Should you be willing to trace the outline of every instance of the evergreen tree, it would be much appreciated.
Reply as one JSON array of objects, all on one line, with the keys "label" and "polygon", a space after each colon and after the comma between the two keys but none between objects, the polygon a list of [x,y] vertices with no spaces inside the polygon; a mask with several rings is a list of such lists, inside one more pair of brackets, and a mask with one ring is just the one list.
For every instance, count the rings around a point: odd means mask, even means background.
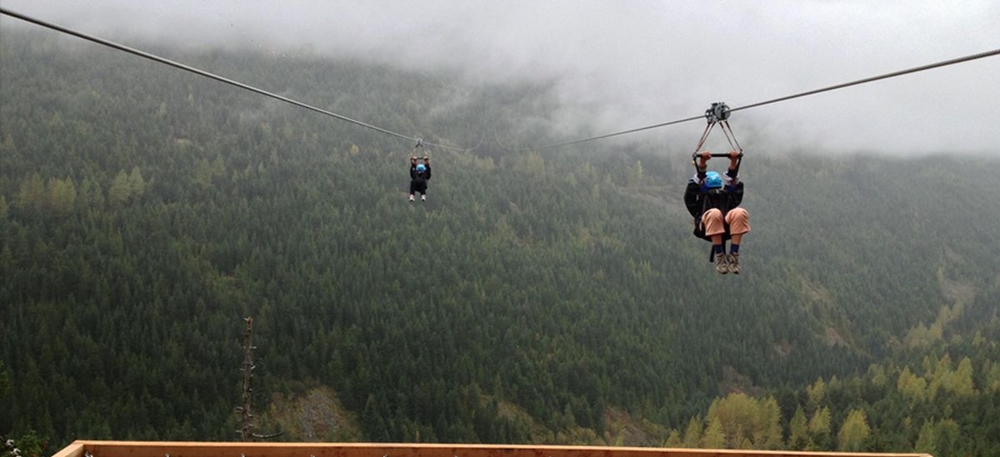
[{"label": "evergreen tree", "polygon": [[726,438],[721,421],[718,417],[711,417],[708,421],[704,434],[702,435],[701,446],[702,448],[711,449],[724,449],[726,442]]},{"label": "evergreen tree", "polygon": [[699,417],[692,417],[689,421],[684,434],[683,447],[688,448],[698,448],[702,442],[702,426],[703,420]]},{"label": "evergreen tree", "polygon": [[866,449],[866,444],[871,432],[865,413],[860,410],[851,410],[841,427],[838,436],[838,445],[840,450],[850,452],[856,452]]},{"label": "evergreen tree", "polygon": [[809,429],[811,440],[822,449],[826,448],[830,442],[831,424],[831,415],[828,407],[823,407],[816,410],[809,422]]},{"label": "evergreen tree", "polygon": [[809,440],[809,429],[805,413],[800,405],[796,410],[794,415],[789,422],[789,428],[790,432],[787,445],[787,448],[791,450],[805,450],[811,447]]}]

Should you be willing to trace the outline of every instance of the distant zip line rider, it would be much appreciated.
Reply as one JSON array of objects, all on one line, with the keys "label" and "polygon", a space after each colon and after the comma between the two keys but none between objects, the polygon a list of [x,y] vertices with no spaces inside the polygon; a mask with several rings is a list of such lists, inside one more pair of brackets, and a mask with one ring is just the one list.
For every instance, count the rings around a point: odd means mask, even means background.
[{"label": "distant zip line rider", "polygon": [[[693,235],[712,242],[712,254],[710,262],[713,258],[719,274],[740,273],[739,254],[740,246],[743,236],[751,230],[747,210],[739,206],[743,198],[744,184],[738,178],[739,161],[743,154],[738,151],[731,151],[728,155],[716,154],[730,158],[729,168],[724,176],[714,171],[707,171],[707,162],[712,156],[711,152],[705,151],[696,155],[696,175],[690,179],[685,191],[684,198],[689,213],[693,216],[695,225]],[[725,240],[731,240],[729,255],[725,253]]]},{"label": "distant zip line rider", "polygon": [[422,163],[418,163],[418,158],[415,156],[411,157],[410,175],[411,179],[409,193],[409,201],[412,202],[415,200],[414,194],[418,191],[421,195],[421,200],[426,202],[426,197],[428,181],[431,177],[431,167],[429,161],[429,157],[425,155],[422,159]]}]

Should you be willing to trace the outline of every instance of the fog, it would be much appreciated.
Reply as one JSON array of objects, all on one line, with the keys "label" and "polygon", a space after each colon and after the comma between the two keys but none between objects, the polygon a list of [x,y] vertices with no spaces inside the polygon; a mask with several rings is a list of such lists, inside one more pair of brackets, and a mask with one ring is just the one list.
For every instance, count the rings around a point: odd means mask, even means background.
[{"label": "fog", "polygon": [[[568,141],[581,131],[600,135],[699,115],[715,100],[737,107],[809,90],[1000,48],[1000,3],[994,0],[940,1],[769,0],[765,2],[719,1],[504,0],[500,1],[288,1],[178,0],[141,2],[133,0],[3,0],[2,7],[125,44],[140,39],[199,49],[222,46],[286,53],[306,53],[366,59],[420,72],[449,74],[471,83],[553,82],[564,108],[554,122]],[[767,139],[769,147],[847,152],[868,151],[898,155],[944,152],[985,153],[998,157],[1000,140],[1000,57],[992,57],[733,113],[734,130]],[[628,135],[619,140],[650,142],[668,138],[689,138],[693,148],[703,124],[694,122]],[[4,15],[0,26],[35,27]]]}]

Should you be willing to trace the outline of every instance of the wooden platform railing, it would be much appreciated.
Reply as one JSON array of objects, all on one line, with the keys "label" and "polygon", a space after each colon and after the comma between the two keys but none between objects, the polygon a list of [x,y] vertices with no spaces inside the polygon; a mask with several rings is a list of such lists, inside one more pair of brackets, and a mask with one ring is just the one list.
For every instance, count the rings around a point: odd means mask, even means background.
[{"label": "wooden platform railing", "polygon": [[420,444],[392,443],[256,443],[234,442],[135,442],[113,441],[76,441],[53,456],[55,457],[932,457],[926,454],[852,453],[776,451],[720,450],[668,448],[611,447],[538,445]]}]

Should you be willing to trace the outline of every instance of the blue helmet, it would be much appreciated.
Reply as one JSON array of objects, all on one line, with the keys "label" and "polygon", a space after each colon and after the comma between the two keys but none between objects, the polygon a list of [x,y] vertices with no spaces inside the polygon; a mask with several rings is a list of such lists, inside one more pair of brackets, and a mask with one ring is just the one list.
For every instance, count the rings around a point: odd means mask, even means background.
[{"label": "blue helmet", "polygon": [[426,170],[426,166],[423,164],[419,164],[415,167],[418,172],[422,172]]},{"label": "blue helmet", "polygon": [[718,172],[710,171],[706,173],[705,183],[705,187],[710,189],[723,187],[723,181],[721,176]]}]

